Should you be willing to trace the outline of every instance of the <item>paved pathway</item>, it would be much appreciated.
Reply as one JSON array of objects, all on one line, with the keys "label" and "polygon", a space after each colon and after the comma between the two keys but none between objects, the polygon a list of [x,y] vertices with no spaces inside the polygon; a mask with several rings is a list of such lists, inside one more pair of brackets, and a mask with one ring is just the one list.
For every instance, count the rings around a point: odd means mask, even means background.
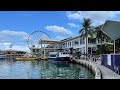
[{"label": "paved pathway", "polygon": [[[100,70],[102,74],[102,79],[120,79],[120,75],[117,74],[111,70],[106,67],[102,65],[101,66],[101,61],[99,60],[96,62],[89,60],[90,61],[83,60],[81,60],[89,63],[93,63],[92,64],[97,66]],[[77,59],[75,60],[79,60],[81,59]]]}]

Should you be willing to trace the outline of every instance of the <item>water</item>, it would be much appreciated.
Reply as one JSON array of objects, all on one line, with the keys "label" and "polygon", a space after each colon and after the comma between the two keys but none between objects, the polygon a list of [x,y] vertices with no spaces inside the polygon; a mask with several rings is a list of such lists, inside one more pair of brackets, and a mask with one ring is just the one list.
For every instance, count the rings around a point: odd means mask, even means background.
[{"label": "water", "polygon": [[42,61],[43,60],[39,61],[21,61],[5,60],[0,60],[0,79],[94,79],[94,75],[86,68],[78,64],[69,64],[66,62],[58,62]]}]

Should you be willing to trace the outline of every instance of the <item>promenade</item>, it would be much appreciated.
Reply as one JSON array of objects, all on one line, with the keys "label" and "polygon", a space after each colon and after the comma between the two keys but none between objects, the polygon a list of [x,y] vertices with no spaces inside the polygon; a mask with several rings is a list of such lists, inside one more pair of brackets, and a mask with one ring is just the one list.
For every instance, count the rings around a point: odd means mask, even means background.
[{"label": "promenade", "polygon": [[87,61],[89,60],[76,59],[75,58],[75,62],[80,63],[80,62],[94,66],[100,70],[101,74],[101,79],[120,79],[120,75],[117,74],[111,70],[106,67],[102,65],[101,66],[101,62],[102,61],[98,60],[96,62],[91,60]]}]

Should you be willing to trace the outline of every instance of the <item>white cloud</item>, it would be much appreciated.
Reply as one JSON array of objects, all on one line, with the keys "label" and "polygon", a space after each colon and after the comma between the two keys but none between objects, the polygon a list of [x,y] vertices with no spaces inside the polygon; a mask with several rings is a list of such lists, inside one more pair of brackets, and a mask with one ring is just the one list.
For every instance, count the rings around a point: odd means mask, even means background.
[{"label": "white cloud", "polygon": [[5,42],[7,43],[2,43],[5,45],[10,45],[12,43]]},{"label": "white cloud", "polygon": [[16,31],[6,30],[2,30],[4,31],[0,31],[1,34],[12,36],[24,36],[28,35],[28,34],[22,31]]},{"label": "white cloud", "polygon": [[29,35],[25,32],[21,31],[17,31],[7,30],[3,30],[1,31],[0,32],[0,43],[13,41],[16,42],[15,39],[17,39],[17,41],[23,40],[21,41],[27,41]]},{"label": "white cloud", "polygon": [[14,45],[12,49],[17,50],[30,52],[30,51],[27,45]]},{"label": "white cloud", "polygon": [[70,19],[81,19],[82,17],[78,12],[74,13],[70,12],[67,12],[67,17]]},{"label": "white cloud", "polygon": [[10,49],[9,45],[10,46],[12,43],[13,45],[12,49],[18,50],[29,51],[29,49],[26,42],[28,38],[29,35],[25,32],[21,31],[17,31],[7,30],[4,30],[0,31],[0,49],[3,50]]},{"label": "white cloud", "polygon": [[53,25],[49,26],[46,26],[45,29],[48,29],[46,30],[51,31],[55,33],[62,34],[68,34],[69,35],[70,34],[71,36],[72,32],[70,30],[66,29],[63,27],[57,26],[55,25],[51,26]]},{"label": "white cloud", "polygon": [[[23,51],[30,52],[30,51],[27,45],[25,44],[18,44],[16,45],[17,44],[13,45],[12,50],[18,50]],[[6,50],[11,48],[8,46],[12,43],[0,43],[0,50]]]},{"label": "white cloud", "polygon": [[79,27],[79,26],[73,23],[68,23],[68,26],[73,27]]},{"label": "white cloud", "polygon": [[[6,46],[10,45],[12,43],[6,43],[8,42],[4,43],[0,43],[0,46]],[[1,50],[1,47],[0,48]]]},{"label": "white cloud", "polygon": [[105,22],[105,20],[109,19],[113,19],[112,20],[117,18],[117,14],[120,14],[120,11],[78,11],[76,12],[67,12],[67,17],[71,20],[83,20],[83,18],[89,18],[93,21],[93,25],[98,25],[99,23],[99,25]]},{"label": "white cloud", "polygon": [[56,38],[55,36],[56,40],[61,40],[66,38],[63,36],[56,36]]},{"label": "white cloud", "polygon": [[0,39],[1,39],[5,41],[4,39],[8,38],[6,39],[10,38],[8,39],[17,37],[23,40],[27,40],[27,39],[29,35],[25,32],[21,31],[17,31],[7,30],[4,30],[0,31],[0,36],[1,34]]}]

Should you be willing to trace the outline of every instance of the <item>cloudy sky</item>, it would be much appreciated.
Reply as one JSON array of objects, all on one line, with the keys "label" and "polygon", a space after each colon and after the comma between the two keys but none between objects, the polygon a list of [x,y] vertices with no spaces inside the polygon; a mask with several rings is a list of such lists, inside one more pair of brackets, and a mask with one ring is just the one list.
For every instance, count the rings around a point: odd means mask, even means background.
[{"label": "cloudy sky", "polygon": [[[27,41],[29,35],[33,32],[37,30],[41,30],[48,34],[52,39],[59,40],[73,36],[71,37],[77,36],[79,35],[79,31],[82,27],[81,22],[82,24],[83,18],[91,18],[93,23],[91,24],[94,26],[96,26],[102,24],[107,20],[115,20],[119,21],[120,19],[120,12],[118,11],[0,11],[0,49],[2,50],[9,49],[9,47],[12,43],[13,45],[12,49],[27,51],[29,51]],[[37,35],[34,34],[34,37],[38,38]]]}]

